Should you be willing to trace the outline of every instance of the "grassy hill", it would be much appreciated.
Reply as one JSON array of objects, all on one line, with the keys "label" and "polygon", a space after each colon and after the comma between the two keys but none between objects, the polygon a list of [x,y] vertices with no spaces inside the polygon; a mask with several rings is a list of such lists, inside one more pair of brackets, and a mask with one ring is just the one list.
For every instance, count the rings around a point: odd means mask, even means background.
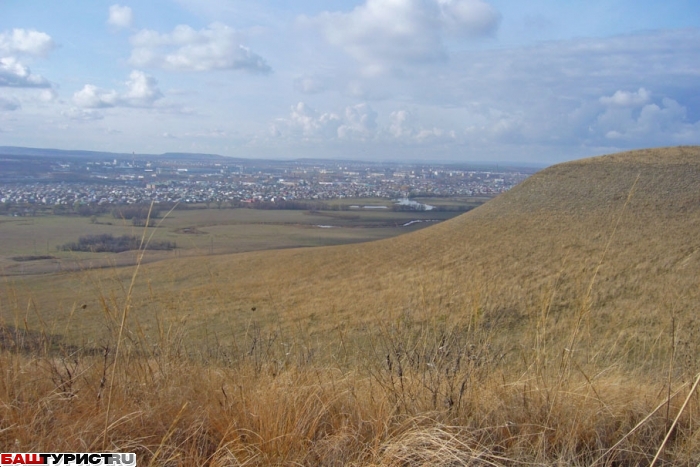
[{"label": "grassy hill", "polygon": [[[217,329],[225,341],[242,322],[302,327],[309,332],[323,333],[338,327],[355,329],[407,313],[459,319],[478,311],[480,319],[530,329],[526,318],[546,304],[552,314],[566,322],[584,307],[597,339],[617,340],[620,332],[648,341],[670,325],[672,315],[693,321],[700,259],[700,150],[696,148],[670,148],[626,153],[566,163],[542,171],[508,193],[463,216],[414,233],[367,244],[327,248],[290,250],[177,260],[142,267],[133,296],[133,317],[146,327],[153,326],[153,315],[146,310],[167,305],[173,318],[187,315],[189,332],[200,336]],[[100,286],[91,290],[78,285],[51,286],[51,303],[56,305],[56,290],[63,290],[62,308],[70,312],[74,301],[90,304],[90,309],[99,310],[104,287],[116,279],[120,288],[131,279],[132,270],[85,273],[86,281],[97,281]],[[88,313],[75,325],[82,335],[80,326],[93,324]],[[73,276],[59,276],[55,281],[77,281]]]},{"label": "grassy hill", "polygon": [[[697,465],[700,445],[698,396],[688,392],[700,369],[700,324],[696,315],[700,266],[700,147],[682,147],[636,151],[560,164],[542,171],[511,191],[462,216],[407,235],[364,244],[170,260],[126,270],[118,269],[37,278],[5,283],[4,320],[16,328],[28,327],[43,344],[55,378],[46,391],[65,393],[66,367],[49,349],[103,348],[104,362],[83,349],[90,397],[106,420],[136,411],[145,426],[160,426],[160,435],[136,443],[140,455],[149,460],[159,445],[173,458],[225,463],[266,463],[411,465],[514,464],[522,460],[539,464],[618,465],[649,464],[658,450],[661,462]],[[96,422],[80,436],[98,444],[108,439],[120,446],[133,438]],[[100,375],[120,374],[108,400],[121,401],[104,409],[104,383],[99,387]],[[154,387],[169,393],[168,406],[155,415]],[[127,358],[120,366],[113,350],[118,342]],[[13,356],[17,368],[33,362]],[[183,428],[189,423],[201,427],[192,432]],[[131,380],[141,381],[143,389],[133,388]],[[71,435],[63,448],[78,441]]]}]

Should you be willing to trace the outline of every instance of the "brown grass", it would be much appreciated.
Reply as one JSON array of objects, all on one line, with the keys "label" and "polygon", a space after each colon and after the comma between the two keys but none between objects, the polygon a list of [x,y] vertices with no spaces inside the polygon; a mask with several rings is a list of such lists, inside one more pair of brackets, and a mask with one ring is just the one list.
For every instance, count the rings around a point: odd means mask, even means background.
[{"label": "brown grass", "polygon": [[[700,462],[699,397],[695,385],[700,366],[696,311],[700,270],[700,148],[670,148],[610,156],[555,166],[536,175],[512,191],[461,217],[396,239],[340,247],[253,253],[144,265],[131,289],[133,270],[116,269],[5,282],[0,307],[5,326],[0,365],[2,373],[0,442],[4,451],[82,451],[108,449],[137,451],[143,464],[176,465],[648,465],[659,455],[656,465],[695,465]],[[115,384],[109,398],[107,383],[113,376]],[[124,349],[115,363],[115,346]]]},{"label": "brown grass", "polygon": [[[670,427],[663,408],[666,398],[663,381],[648,381],[640,386],[641,374],[622,374],[613,367],[589,374],[582,367],[563,378],[528,365],[507,365],[489,346],[487,332],[462,326],[427,325],[404,321],[369,337],[362,349],[353,343],[314,347],[286,339],[282,343],[263,333],[251,336],[237,348],[204,349],[196,353],[174,332],[170,340],[146,347],[143,342],[126,342],[119,367],[114,362],[114,342],[93,355],[76,349],[26,355],[4,351],[0,359],[0,368],[3,372],[0,441],[3,450],[24,452],[120,450],[137,452],[142,463],[173,465],[615,465],[649,464]],[[681,411],[690,385],[677,383],[670,399],[670,414],[680,416],[662,455],[663,462],[684,465],[698,462],[698,402],[696,393]],[[106,429],[108,382],[112,371],[116,380]],[[334,352],[338,364],[320,363],[314,354]],[[343,363],[343,351],[352,354],[352,364]]]}]

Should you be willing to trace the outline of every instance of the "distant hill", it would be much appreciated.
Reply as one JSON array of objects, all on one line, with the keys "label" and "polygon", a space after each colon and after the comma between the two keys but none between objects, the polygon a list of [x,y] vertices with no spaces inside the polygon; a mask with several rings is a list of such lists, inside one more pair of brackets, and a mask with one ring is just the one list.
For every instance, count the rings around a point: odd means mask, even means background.
[{"label": "distant hill", "polygon": [[[432,164],[432,161],[369,161],[346,159],[305,158],[289,159],[265,159],[233,157],[204,153],[170,152],[159,154],[131,153],[123,153],[102,151],[68,150],[45,148],[34,148],[10,146],[0,146],[0,156],[19,156],[29,158],[43,158],[101,160],[126,159],[149,160],[153,161],[162,160],[198,163],[221,163],[236,164],[248,166],[271,166],[275,168],[324,165],[345,165],[354,166],[359,164],[366,167],[401,166],[420,164]],[[435,163],[447,170],[451,169],[462,170],[466,168],[473,170],[486,171],[517,171],[530,174],[544,166],[542,164],[532,163],[502,163],[472,162],[458,163]]]},{"label": "distant hill", "polygon": [[224,156],[212,154],[186,153],[143,154],[129,153],[119,153],[100,151],[70,150],[65,150],[45,148],[34,148],[7,146],[0,146],[0,154],[14,156],[50,157],[63,158],[75,158],[101,160],[106,159],[122,159],[135,157],[142,158],[180,160],[205,160],[209,161],[213,159],[222,160],[236,160]]},{"label": "distant hill", "polygon": [[117,158],[132,157],[132,154],[122,153],[115,153],[96,151],[74,150],[64,150],[45,148],[34,148],[7,146],[0,146],[0,155],[19,156],[46,157],[61,157],[95,159],[110,159]]}]

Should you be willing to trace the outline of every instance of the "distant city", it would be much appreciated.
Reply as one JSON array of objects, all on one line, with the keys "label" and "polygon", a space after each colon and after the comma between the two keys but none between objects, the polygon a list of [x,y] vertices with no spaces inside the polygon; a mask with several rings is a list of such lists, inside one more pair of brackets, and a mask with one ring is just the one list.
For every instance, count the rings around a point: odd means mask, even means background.
[{"label": "distant city", "polygon": [[136,155],[58,151],[53,154],[3,154],[0,147],[0,202],[7,207],[105,205],[118,205],[148,203],[171,203],[204,204],[214,207],[236,207],[247,204],[264,203],[288,203],[298,201],[324,201],[348,198],[374,198],[397,199],[417,197],[490,197],[508,190],[528,177],[536,169],[530,168],[425,163],[421,164],[380,163],[328,160],[301,160],[287,161],[232,159],[220,156],[190,154]]}]

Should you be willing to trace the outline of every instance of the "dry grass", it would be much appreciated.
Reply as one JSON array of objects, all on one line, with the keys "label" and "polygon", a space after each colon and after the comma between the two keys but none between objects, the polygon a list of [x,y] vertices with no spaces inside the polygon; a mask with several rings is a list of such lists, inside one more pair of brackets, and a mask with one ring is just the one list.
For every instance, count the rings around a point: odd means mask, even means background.
[{"label": "dry grass", "polygon": [[[114,450],[138,452],[140,462],[161,465],[640,465],[649,464],[670,426],[665,410],[666,394],[663,380],[641,382],[642,374],[622,374],[613,367],[589,374],[583,367],[563,377],[529,365],[508,365],[490,348],[488,333],[482,329],[403,321],[368,336],[363,346],[345,341],[345,352],[353,354],[351,365],[318,363],[315,353],[343,353],[337,346],[306,347],[302,342],[275,342],[269,336],[253,334],[237,348],[202,349],[199,353],[185,346],[180,333],[171,333],[171,340],[146,347],[140,342],[125,341],[119,365],[115,365],[113,342],[97,353],[65,348],[49,352],[35,351],[28,355],[4,350],[0,362],[3,378],[0,390],[0,443],[4,451],[75,451]],[[661,457],[666,464],[693,465],[698,462],[698,399],[695,393],[681,412],[681,406],[689,392],[689,384],[675,383],[668,413],[681,414]],[[108,380],[113,373],[116,381],[108,410]]]},{"label": "dry grass", "polygon": [[699,397],[694,384],[700,371],[699,323],[696,314],[700,268],[700,148],[671,148],[579,161],[547,169],[505,195],[461,217],[396,239],[340,247],[253,253],[144,265],[133,283],[133,270],[110,270],[4,282],[0,305],[6,331],[0,362],[2,374],[0,441],[5,451],[118,449],[138,451],[142,463],[171,465],[648,465],[659,454],[657,465],[695,465],[700,462]]}]

